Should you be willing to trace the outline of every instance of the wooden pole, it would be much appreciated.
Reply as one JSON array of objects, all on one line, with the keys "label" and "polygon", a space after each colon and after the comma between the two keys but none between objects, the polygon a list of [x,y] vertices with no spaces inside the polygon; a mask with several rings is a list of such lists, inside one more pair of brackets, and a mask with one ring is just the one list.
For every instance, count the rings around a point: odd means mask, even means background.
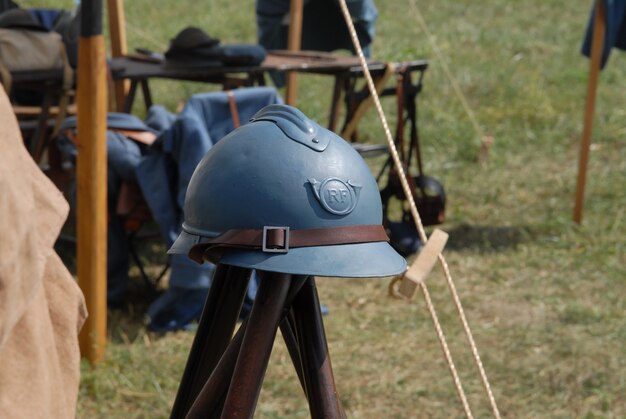
[{"label": "wooden pole", "polygon": [[[107,0],[107,4],[109,27],[111,50],[112,57],[119,57],[127,54],[127,44],[125,26],[124,0]],[[115,100],[116,108],[118,112],[122,112],[124,108],[125,99],[128,93],[130,84],[128,80],[122,80],[114,82]]]},{"label": "wooden pole", "polygon": [[84,294],[89,315],[80,335],[81,354],[94,364],[103,358],[106,341],[106,318],[107,312],[106,293],[107,221],[106,193],[107,195],[106,138],[107,89],[106,78],[105,44],[102,34],[102,0],[89,0],[82,3],[81,33],[79,47],[77,91],[77,138],[78,146],[77,169],[77,264],[78,283]]},{"label": "wooden pole", "polygon": [[[303,0],[291,0],[290,7],[290,20],[288,38],[288,50],[293,51],[300,51],[301,47],[302,24],[303,14]],[[297,98],[297,74],[294,70],[290,72],[287,72],[286,97],[286,103],[295,107]]]},{"label": "wooden pole", "polygon": [[584,122],[580,152],[575,203],[573,218],[574,222],[580,224],[582,220],[582,214],[583,210],[587,168],[591,139],[592,128],[595,106],[596,93],[600,70],[601,57],[603,52],[606,24],[603,0],[596,0],[595,9],[595,14],[592,37],[590,68],[584,117]]}]

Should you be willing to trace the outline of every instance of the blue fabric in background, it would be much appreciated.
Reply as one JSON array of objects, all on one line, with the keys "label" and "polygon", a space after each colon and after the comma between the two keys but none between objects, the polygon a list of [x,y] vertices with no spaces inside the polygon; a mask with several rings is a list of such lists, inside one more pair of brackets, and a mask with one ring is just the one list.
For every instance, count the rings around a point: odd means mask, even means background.
[{"label": "blue fabric in background", "polygon": [[[601,60],[601,68],[604,68],[608,60],[611,51],[614,47],[622,50],[626,50],[626,20],[624,16],[626,12],[626,0],[599,0],[604,2],[604,8],[606,24],[606,30]],[[591,13],[587,27],[586,32],[581,51],[587,57],[591,57],[591,46],[595,15],[595,2],[593,3]]]},{"label": "blue fabric in background", "polygon": [[[348,29],[338,4],[336,0],[311,0],[305,2],[303,11],[301,50],[332,51],[343,49],[355,53]],[[287,49],[288,33],[288,18],[290,7],[290,0],[256,0],[257,39],[259,44],[268,50],[274,50]],[[371,56],[371,48],[375,35],[375,24],[378,16],[378,12],[373,0],[347,0],[348,10],[353,19],[357,35],[366,57]],[[281,88],[284,84],[284,79],[279,72],[271,72],[275,84]]]},{"label": "blue fabric in background", "polygon": [[29,13],[45,28],[50,31],[53,29],[57,21],[63,12],[62,10],[58,9],[34,8],[36,9],[28,9]]},{"label": "blue fabric in background", "polygon": [[[183,110],[173,121],[170,127],[164,130],[150,150],[142,159],[136,169],[137,180],[154,218],[158,224],[167,246],[171,246],[179,234],[183,218],[183,208],[187,186],[198,163],[214,144],[234,129],[226,92],[211,92],[191,96]],[[200,265],[192,261],[184,255],[174,255],[171,260],[170,286],[185,288],[204,288],[210,285],[213,267],[207,263]],[[261,108],[270,104],[283,103],[275,87],[253,87],[232,91],[241,123],[245,123]]]},{"label": "blue fabric in background", "polygon": [[[171,113],[161,106],[152,106],[144,121],[130,114],[112,113],[107,114],[107,125],[111,128],[152,131],[160,136],[151,146],[141,145],[119,133],[107,131],[108,204],[109,209],[107,276],[109,302],[115,304],[122,300],[128,285],[129,249],[122,221],[116,214],[116,208],[120,185],[123,180],[137,182],[156,222],[166,245],[170,247],[179,234],[183,218],[183,208],[187,186],[196,166],[211,147],[234,128],[226,92],[211,92],[192,96],[181,113],[177,115]],[[210,285],[214,268],[210,263],[198,264],[184,255],[171,256],[170,287],[186,289],[207,289]],[[233,94],[241,123],[246,123],[261,107],[283,102],[275,87],[252,87],[234,90]],[[59,145],[60,151],[76,159],[77,147],[68,138],[60,138]],[[74,116],[66,119],[62,125],[62,131],[76,127],[77,120]]]},{"label": "blue fabric in background", "polygon": [[[355,53],[350,36],[339,5],[336,0],[312,0],[305,2],[303,12],[301,49],[306,50],[329,51],[345,49]],[[256,0],[257,37],[259,44],[269,50],[274,49],[287,49],[288,15],[290,7],[290,0]],[[359,40],[366,54],[369,55],[370,47],[375,35],[375,24],[378,12],[372,0],[347,0],[348,9],[353,19]]]}]

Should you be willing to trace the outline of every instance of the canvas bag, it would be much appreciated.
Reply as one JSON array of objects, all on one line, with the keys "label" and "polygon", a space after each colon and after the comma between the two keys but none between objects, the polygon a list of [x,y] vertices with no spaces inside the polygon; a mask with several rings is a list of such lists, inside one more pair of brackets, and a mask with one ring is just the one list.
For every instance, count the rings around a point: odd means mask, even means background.
[{"label": "canvas bag", "polygon": [[63,70],[63,88],[67,89],[71,86],[72,72],[61,35],[55,32],[48,32],[26,29],[0,28],[0,75],[6,91],[10,91],[11,85],[11,72],[28,71]]}]

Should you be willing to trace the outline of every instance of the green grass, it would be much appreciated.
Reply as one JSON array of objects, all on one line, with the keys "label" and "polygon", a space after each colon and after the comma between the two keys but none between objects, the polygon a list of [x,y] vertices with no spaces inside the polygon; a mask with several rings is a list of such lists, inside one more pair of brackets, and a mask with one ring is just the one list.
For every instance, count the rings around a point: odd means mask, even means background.
[{"label": "green grass", "polygon": [[[374,57],[383,60],[430,59],[419,102],[419,125],[427,172],[443,181],[449,198],[446,223],[441,227],[451,235],[445,252],[503,417],[516,418],[626,418],[626,218],[626,57],[615,50],[600,78],[583,225],[571,223],[589,61],[579,51],[591,2],[490,1],[458,1],[416,2],[442,54],[485,134],[495,137],[487,164],[479,165],[477,159],[481,139],[455,93],[451,83],[408,1],[380,1]],[[319,278],[320,297],[332,312],[325,320],[338,389],[349,418],[412,417],[457,418],[463,414],[422,298],[418,295],[411,303],[388,298],[387,279],[357,280]],[[78,410],[80,418],[168,417],[192,338],[191,332],[152,337],[141,328],[141,304],[133,312],[110,315],[110,339],[105,361],[93,368],[84,364]],[[125,3],[129,46],[165,50],[168,40],[186,25],[197,25],[226,42],[255,42],[254,1],[156,2],[137,0]],[[476,418],[487,416],[490,412],[440,268],[436,268],[427,281]],[[307,408],[282,340],[278,337],[257,409],[257,417],[308,417]],[[332,83],[325,77],[300,76],[299,107],[324,124]],[[196,83],[153,82],[155,100],[173,110],[190,95],[209,87]],[[384,141],[383,133],[373,111],[359,129],[366,141]],[[393,122],[394,104],[386,100],[385,107]]]}]

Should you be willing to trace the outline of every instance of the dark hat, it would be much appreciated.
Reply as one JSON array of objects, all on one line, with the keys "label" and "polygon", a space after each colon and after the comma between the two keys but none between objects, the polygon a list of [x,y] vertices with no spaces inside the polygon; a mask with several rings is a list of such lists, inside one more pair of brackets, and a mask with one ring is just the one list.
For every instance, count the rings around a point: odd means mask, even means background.
[{"label": "dark hat", "polygon": [[169,48],[165,53],[165,65],[171,67],[198,68],[221,66],[219,57],[221,53],[219,47],[220,40],[212,37],[202,30],[196,27],[187,27],[177,34],[175,38],[171,40]]},{"label": "dark hat", "polygon": [[170,46],[166,54],[166,55],[171,52],[184,51],[195,51],[205,49],[210,49],[216,46],[220,43],[220,40],[212,37],[202,30],[196,27],[187,27],[178,33],[170,42]]}]

